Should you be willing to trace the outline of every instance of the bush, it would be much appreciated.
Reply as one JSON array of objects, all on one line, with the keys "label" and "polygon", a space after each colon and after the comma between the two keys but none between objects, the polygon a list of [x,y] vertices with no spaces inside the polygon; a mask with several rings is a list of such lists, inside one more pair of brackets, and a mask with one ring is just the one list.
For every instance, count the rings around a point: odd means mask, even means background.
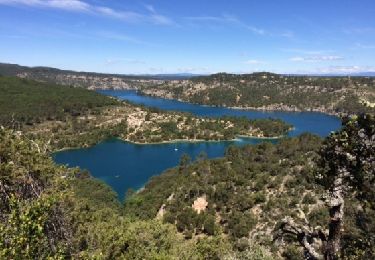
[{"label": "bush", "polygon": [[288,245],[284,252],[283,252],[282,256],[289,260],[299,260],[303,259],[302,249],[294,245]]},{"label": "bush", "polygon": [[302,201],[303,204],[315,204],[317,201],[315,197],[309,192],[307,193],[306,193]]},{"label": "bush", "polygon": [[329,221],[329,215],[328,210],[324,207],[319,207],[321,208],[317,208],[311,211],[309,215],[307,216],[308,220],[312,226],[326,226]]},{"label": "bush", "polygon": [[228,218],[228,228],[230,232],[230,233],[233,237],[238,238],[246,237],[250,234],[249,233],[257,223],[257,219],[250,213],[244,213],[236,211],[234,211]]}]

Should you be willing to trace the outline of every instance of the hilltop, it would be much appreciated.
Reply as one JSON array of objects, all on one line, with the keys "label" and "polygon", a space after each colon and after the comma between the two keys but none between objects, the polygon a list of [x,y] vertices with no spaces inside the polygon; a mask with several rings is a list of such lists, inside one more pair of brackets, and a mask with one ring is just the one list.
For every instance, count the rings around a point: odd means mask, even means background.
[{"label": "hilltop", "polygon": [[50,83],[93,89],[135,89],[141,86],[146,86],[149,84],[160,84],[167,80],[182,80],[191,78],[199,75],[196,75],[187,73],[171,74],[160,74],[128,75],[114,74],[65,70],[49,67],[40,66],[34,67],[23,66],[16,64],[0,63],[0,75],[7,76],[12,76]]},{"label": "hilltop", "polygon": [[360,113],[373,113],[375,109],[375,78],[367,76],[322,76],[284,75],[266,72],[260,72],[249,74],[235,74],[221,73],[209,75],[176,74],[144,75],[124,75],[81,72],[44,67],[28,67],[1,63],[0,68],[0,75],[20,77],[44,82],[85,88],[94,90],[99,89],[113,89],[122,90],[135,89],[146,95],[189,102],[198,104],[260,110],[301,111],[314,111],[337,115]]},{"label": "hilltop", "polygon": [[221,73],[208,76],[196,77],[188,80],[170,81],[150,87],[151,86],[145,86],[141,88],[142,94],[180,100],[195,103],[208,105],[263,110],[304,111],[315,111],[338,115],[342,113],[346,114],[368,112],[374,111],[375,105],[375,79],[370,77],[326,77],[304,76],[287,76],[264,72],[248,74],[241,74],[243,75]]}]

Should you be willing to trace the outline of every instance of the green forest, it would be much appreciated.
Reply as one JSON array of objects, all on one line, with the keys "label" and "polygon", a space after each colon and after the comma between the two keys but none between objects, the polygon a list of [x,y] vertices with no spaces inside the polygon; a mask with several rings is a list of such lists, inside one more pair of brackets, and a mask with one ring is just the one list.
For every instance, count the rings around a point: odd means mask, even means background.
[{"label": "green forest", "polygon": [[[143,191],[136,193],[129,191],[124,204],[119,202],[115,193],[103,183],[90,177],[89,173],[76,168],[72,169],[55,165],[49,155],[39,148],[46,144],[38,140],[30,140],[20,133],[0,128],[0,238],[0,258],[9,259],[227,259],[302,259],[303,255],[317,256],[330,255],[332,259],[370,259],[375,253],[374,163],[375,120],[373,116],[364,115],[344,120],[343,129],[324,140],[309,134],[283,140],[276,144],[264,143],[254,146],[230,147],[223,158],[210,160],[203,154],[194,160],[183,155],[179,166],[151,179]],[[195,201],[199,198],[207,201],[199,211]],[[338,232],[339,236],[331,237],[333,232]],[[340,194],[329,196],[340,190]]]},{"label": "green forest", "polygon": [[163,0],[0,0],[0,260],[375,260],[375,0],[195,0],[183,1]]},{"label": "green forest", "polygon": [[266,72],[260,72],[249,74],[237,74],[219,73],[211,75],[190,77],[166,76],[140,76],[107,74],[69,71],[46,67],[28,67],[11,64],[0,63],[0,76],[16,76],[52,84],[94,89],[136,89],[147,95],[152,95],[177,99],[194,103],[217,106],[250,108],[264,110],[299,111],[317,111],[336,115],[362,113],[375,113],[375,77],[355,76],[319,76],[297,75],[285,75]]},{"label": "green forest", "polygon": [[115,100],[92,91],[84,90],[86,89],[62,86],[50,83],[43,83],[25,79],[21,79],[14,77],[0,77],[0,112],[0,125],[8,126],[19,123],[21,128],[24,125],[30,125],[48,120],[64,120],[68,116],[77,116],[88,113],[90,111],[97,112],[101,107],[120,104]]},{"label": "green forest", "polygon": [[[198,133],[220,133],[225,138],[232,138],[251,129],[261,129],[266,136],[284,135],[292,126],[275,119],[255,120],[227,117],[216,119],[198,118],[182,113],[167,112],[126,103],[82,88],[74,88],[10,77],[0,77],[1,102],[0,155],[0,259],[268,259],[371,259],[375,254],[375,194],[373,189],[375,182],[375,114],[362,114],[343,118],[343,128],[325,139],[309,134],[303,134],[298,137],[281,139],[275,144],[265,142],[255,146],[229,147],[222,158],[210,159],[202,152],[196,159],[183,155],[178,165],[150,179],[141,191],[128,190],[125,201],[119,201],[117,194],[106,184],[94,178],[85,170],[55,165],[49,151],[72,146],[80,147],[92,145],[107,138],[118,137],[133,131],[136,138],[152,137],[151,132],[130,130],[125,120],[129,115],[138,116],[160,128],[165,140],[187,134],[177,127],[194,125]],[[232,130],[224,129],[228,124],[233,124]]]},{"label": "green forest", "polygon": [[[17,130],[23,130],[31,138],[43,139],[50,142],[53,149],[75,148],[91,146],[101,141],[111,138],[119,138],[129,141],[140,143],[150,143],[168,141],[179,139],[190,140],[230,140],[239,135],[252,136],[277,137],[286,135],[291,128],[290,125],[278,119],[259,119],[251,120],[247,118],[225,117],[214,119],[195,117],[190,114],[175,112],[169,112],[137,105],[115,99],[87,89],[70,87],[13,77],[0,77],[0,112],[0,125]],[[146,114],[138,118],[153,126],[148,128],[144,127],[137,129],[127,124],[128,115],[133,114]],[[184,127],[178,128],[177,124],[183,124]]]}]

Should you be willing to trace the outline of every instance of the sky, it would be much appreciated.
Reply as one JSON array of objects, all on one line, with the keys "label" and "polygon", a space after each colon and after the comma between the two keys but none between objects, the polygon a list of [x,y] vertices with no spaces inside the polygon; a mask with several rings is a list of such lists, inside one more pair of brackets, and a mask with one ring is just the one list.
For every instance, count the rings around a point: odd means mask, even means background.
[{"label": "sky", "polygon": [[145,74],[184,73],[205,74],[221,72],[234,73],[249,73],[259,71],[266,71],[278,73],[308,73],[321,74],[338,73],[347,74],[375,70],[375,0],[230,0],[191,0],[187,1],[165,0],[116,0],[0,0],[0,62],[32,66],[45,66],[82,71],[125,74]]}]

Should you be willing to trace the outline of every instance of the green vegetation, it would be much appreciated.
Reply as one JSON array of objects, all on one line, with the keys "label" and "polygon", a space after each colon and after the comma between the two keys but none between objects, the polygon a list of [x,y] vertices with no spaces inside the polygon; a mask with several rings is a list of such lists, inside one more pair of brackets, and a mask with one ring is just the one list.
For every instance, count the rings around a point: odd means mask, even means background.
[{"label": "green vegetation", "polygon": [[[157,81],[158,78],[148,77],[129,76],[110,74],[87,72],[79,72],[68,70],[64,70],[48,67],[29,67],[12,64],[0,63],[0,75],[5,76],[18,77],[43,82],[60,85],[94,89],[110,89],[119,88],[126,89],[133,88],[141,84],[146,85],[149,83]],[[146,78],[149,81],[145,81]]]},{"label": "green vegetation", "polygon": [[9,76],[15,76],[55,84],[94,89],[137,89],[148,95],[153,95],[168,98],[179,99],[195,103],[217,106],[239,107],[266,110],[301,111],[319,111],[332,114],[374,113],[375,105],[375,81],[373,77],[329,77],[307,76],[288,76],[264,72],[240,75],[221,73],[208,76],[193,77],[188,79],[182,77],[172,78],[165,77],[131,76],[70,71],[44,67],[36,67],[32,68],[17,65],[0,63],[0,75]]},{"label": "green vegetation", "polygon": [[5,259],[28,259],[45,258],[53,256],[65,248],[70,235],[64,215],[63,199],[66,195],[64,191],[65,189],[62,177],[68,175],[69,171],[56,167],[47,154],[37,152],[42,145],[36,141],[30,141],[19,135],[11,132],[0,129],[0,234],[1,238],[0,243],[0,258]]},{"label": "green vegetation", "polygon": [[[374,146],[375,124],[373,115],[363,115],[344,121],[343,129],[324,140],[309,134],[282,139],[277,144],[265,143],[254,146],[230,147],[223,158],[209,160],[203,153],[193,161],[185,155],[178,166],[152,178],[141,192],[129,193],[123,205],[118,201],[117,196],[106,184],[92,178],[88,172],[55,165],[49,156],[50,148],[89,145],[102,139],[114,136],[130,139],[131,133],[141,140],[153,136],[146,131],[157,129],[154,133],[168,133],[161,139],[176,138],[193,126],[201,132],[208,133],[208,139],[213,140],[213,133],[227,139],[243,132],[276,135],[289,127],[277,120],[253,121],[242,118],[226,118],[216,119],[198,118],[182,113],[168,113],[127,104],[84,89],[68,88],[21,79],[0,77],[2,122],[13,130],[0,129],[0,238],[0,259],[7,259],[263,259],[301,259],[304,254],[314,258],[324,253],[327,259],[371,259],[375,254],[375,239]],[[55,104],[49,108],[49,100],[53,100]]]},{"label": "green vegetation", "polygon": [[291,126],[280,120],[270,119],[264,119],[250,120],[246,118],[224,118],[214,119],[194,117],[188,114],[173,112],[164,112],[160,110],[133,105],[81,88],[64,87],[57,85],[10,77],[0,77],[0,111],[0,124],[11,128],[25,131],[31,139],[41,139],[51,143],[52,149],[58,149],[91,146],[102,140],[116,137],[129,141],[140,143],[151,143],[177,140],[175,139],[192,140],[229,140],[234,138],[238,135],[261,137],[276,137],[284,135],[290,130]]},{"label": "green vegetation", "polygon": [[95,117],[101,117],[97,120],[105,120],[100,115],[107,111],[116,107],[123,106],[123,103],[95,92],[80,88],[65,87],[48,83],[44,83],[11,77],[0,77],[0,90],[1,94],[0,99],[0,125],[24,131],[28,134],[30,138],[41,139],[51,142],[52,149],[60,149],[70,147],[81,147],[93,145],[102,140],[117,136],[123,131],[124,125],[123,121],[109,127],[103,127],[97,126],[97,122],[93,122],[88,119]]},{"label": "green vegetation", "polygon": [[243,117],[223,117],[215,119],[194,117],[188,114],[176,113],[175,112],[165,113],[165,118],[156,125],[149,124],[151,120],[146,117],[156,118],[161,113],[149,113],[138,120],[144,120],[146,125],[148,122],[150,127],[143,125],[142,128],[134,129],[130,129],[130,132],[125,139],[139,143],[149,143],[178,140],[191,140],[196,141],[203,140],[207,141],[212,140],[231,140],[241,135],[251,137],[264,137],[269,138],[285,136],[292,126],[278,119],[257,119],[253,120]]},{"label": "green vegetation", "polygon": [[168,81],[162,84],[154,85],[153,87],[147,86],[142,87],[142,91],[146,94],[183,100],[189,102],[216,106],[239,107],[270,110],[299,111],[319,111],[332,114],[349,113],[374,112],[375,92],[375,79],[367,77],[323,77],[301,76],[286,76],[269,73],[257,73],[240,75],[220,73],[208,76],[196,77],[189,80],[172,81]]},{"label": "green vegetation", "polygon": [[67,116],[75,117],[90,113],[98,113],[101,107],[120,104],[114,99],[109,98],[95,92],[79,88],[62,87],[58,85],[43,83],[11,77],[0,77],[0,125],[22,128],[23,125],[31,125],[48,120],[65,120]]},{"label": "green vegetation", "polygon": [[[256,146],[234,147],[229,148],[224,158],[220,159],[210,160],[199,158],[193,164],[186,159],[182,160],[184,166],[181,172],[181,167],[169,170],[163,174],[152,178],[142,191],[126,199],[125,206],[125,213],[145,220],[154,218],[163,204],[165,209],[164,220],[169,223],[175,223],[179,231],[195,235],[222,232],[227,233],[235,241],[252,233],[267,232],[267,228],[271,227],[285,214],[294,214],[305,205],[312,203],[303,203],[302,198],[308,193],[317,201],[311,160],[317,156],[316,152],[320,145],[320,138],[310,135],[303,135],[299,138],[282,140],[276,145],[265,143]],[[206,210],[200,214],[192,208],[195,200],[200,197],[204,197],[208,203]],[[256,224],[263,223],[268,223],[269,227]],[[295,203],[293,198],[300,198]]]},{"label": "green vegetation", "polygon": [[[174,225],[165,224],[158,220],[141,220],[125,216],[115,194],[103,183],[91,178],[88,173],[73,169],[56,166],[45,152],[39,150],[44,145],[36,140],[31,141],[18,133],[11,131],[0,129],[0,236],[0,259],[7,259],[153,259],[238,259],[239,254],[225,237],[217,235],[193,240],[187,240],[179,233]],[[270,253],[260,245],[255,245],[242,254],[249,256],[255,256],[259,259],[269,259]]]},{"label": "green vegetation", "polygon": [[[291,216],[297,225],[305,225],[306,221],[327,228],[329,219],[322,199],[326,188],[335,182],[333,172],[322,166],[330,157],[332,144],[338,144],[344,150],[334,149],[338,155],[328,162],[337,161],[331,165],[348,166],[355,178],[346,180],[352,183],[352,190],[345,194],[345,218],[341,240],[342,256],[349,259],[370,259],[374,255],[375,239],[373,176],[374,142],[374,122],[372,117],[349,120],[342,132],[333,135],[323,143],[318,137],[306,134],[299,137],[281,140],[278,144],[263,143],[256,146],[232,147],[228,149],[224,158],[211,160],[202,155],[193,162],[185,155],[179,166],[151,179],[143,191],[128,196],[124,205],[119,204],[115,193],[105,184],[90,177],[89,173],[54,165],[46,151],[46,144],[38,140],[31,140],[18,132],[0,129],[0,236],[0,258],[10,259],[61,258],[102,259],[268,259],[282,257],[289,259],[302,259],[302,252],[292,233],[280,241],[278,230],[285,229],[284,217]],[[319,184],[318,172],[324,174],[323,186]],[[358,160],[360,167],[351,160],[352,156]],[[328,233],[323,227],[321,235]]]},{"label": "green vegetation", "polygon": [[[212,160],[199,158],[193,163],[185,156],[177,168],[168,170],[160,176],[153,177],[142,191],[127,198],[124,211],[126,215],[147,220],[161,217],[166,223],[174,224],[187,240],[202,236],[210,236],[225,233],[233,245],[239,246],[250,238],[265,246],[270,250],[275,250],[273,241],[281,238],[278,232],[280,228],[287,232],[288,236],[284,236],[277,252],[289,259],[301,259],[302,253],[299,243],[303,237],[301,233],[294,234],[293,229],[287,229],[285,222],[294,219],[293,225],[305,225],[308,221],[311,225],[320,227],[321,233],[306,233],[307,241],[316,236],[326,235],[328,244],[328,232],[333,233],[328,227],[330,218],[324,202],[330,184],[333,180],[329,172],[320,186],[320,173],[327,170],[319,161],[323,160],[336,168],[343,163],[350,149],[359,154],[352,156],[360,161],[350,161],[351,170],[357,177],[355,193],[347,193],[345,201],[345,220],[342,224],[343,229],[340,254],[346,257],[370,257],[375,253],[375,242],[373,232],[375,225],[372,219],[375,213],[372,200],[375,193],[369,188],[373,184],[374,142],[374,122],[370,115],[365,119],[360,119],[358,125],[353,121],[349,121],[342,132],[333,135],[326,140],[323,147],[321,141],[318,137],[306,134],[296,138],[282,140],[277,144],[264,143],[256,146],[234,147],[229,148],[224,158]],[[336,157],[332,157],[329,146],[331,142],[348,143],[343,150],[333,150],[341,153]],[[198,202],[204,200],[203,208],[197,207]],[[361,125],[363,120],[366,125],[364,129]],[[302,230],[312,229],[308,227]]]}]

